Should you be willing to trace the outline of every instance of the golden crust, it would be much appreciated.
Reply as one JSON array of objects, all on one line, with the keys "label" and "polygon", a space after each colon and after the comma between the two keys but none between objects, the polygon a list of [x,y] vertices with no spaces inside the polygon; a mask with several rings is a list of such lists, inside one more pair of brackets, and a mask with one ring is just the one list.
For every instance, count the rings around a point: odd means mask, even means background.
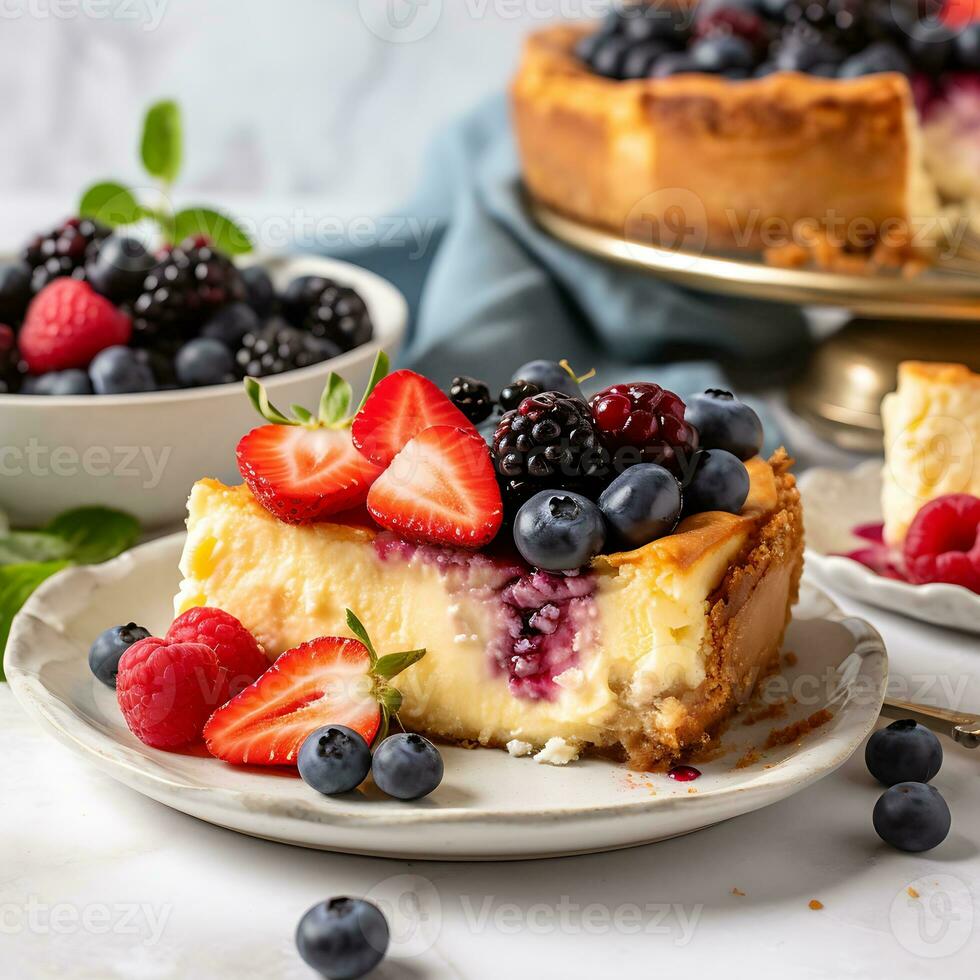
[{"label": "golden crust", "polygon": [[726,248],[771,246],[800,223],[819,218],[851,233],[856,222],[870,229],[908,219],[913,107],[908,81],[898,74],[882,74],[844,81],[781,72],[759,79],[739,81],[699,74],[621,82],[594,75],[572,54],[575,43],[590,27],[561,25],[531,34],[511,92],[516,136],[525,182],[536,199],[570,216],[637,239],[677,241],[678,229],[683,228],[684,244]]},{"label": "golden crust", "polygon": [[980,374],[974,372],[965,365],[958,363],[930,362],[916,361],[904,361],[899,365],[898,374],[900,384],[904,381],[914,381],[935,384],[980,386]]}]

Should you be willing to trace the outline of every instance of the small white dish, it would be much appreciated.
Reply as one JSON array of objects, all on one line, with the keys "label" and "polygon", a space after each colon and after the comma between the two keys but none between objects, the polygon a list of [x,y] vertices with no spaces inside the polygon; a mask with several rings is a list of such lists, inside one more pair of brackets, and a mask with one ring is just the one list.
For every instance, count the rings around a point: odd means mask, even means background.
[{"label": "small white dish", "polygon": [[[12,526],[36,527],[71,507],[96,504],[124,508],[138,518],[145,528],[172,526],[183,520],[187,497],[194,482],[206,474],[230,483],[240,482],[233,448],[243,434],[261,422],[239,384],[230,384],[182,390],[106,396],[52,396],[0,395],[0,510],[6,511]],[[377,352],[384,348],[393,359],[402,345],[407,323],[407,304],[399,291],[380,276],[348,263],[315,256],[269,258],[263,262],[279,289],[299,275],[322,275],[354,288],[364,297],[376,330],[371,342],[327,361],[263,380],[273,402],[286,408],[294,402],[314,409],[331,370],[345,376],[358,394],[366,384]]]},{"label": "small white dish", "polygon": [[[886,651],[878,634],[863,620],[844,617],[827,596],[806,583],[783,649],[795,653],[771,680],[769,703],[793,695],[784,717],[743,724],[747,717],[736,718],[723,735],[724,755],[698,765],[704,774],[694,782],[676,782],[661,774],[640,774],[604,760],[588,759],[555,769],[496,749],[470,750],[444,746],[445,778],[428,799],[408,804],[383,797],[374,787],[333,799],[318,795],[297,778],[269,771],[231,767],[203,753],[169,753],[145,747],[126,728],[112,691],[96,681],[87,668],[87,650],[94,636],[107,626],[132,619],[161,635],[169,624],[183,534],[146,544],[105,565],[70,569],[45,582],[15,619],[4,664],[13,691],[21,705],[79,757],[143,794],[183,812],[242,833],[308,847],[405,859],[464,860],[524,859],[617,849],[688,833],[777,802],[834,771],[856,750],[875,723],[883,700],[887,673]],[[834,716],[798,741],[761,750],[770,731],[806,718],[826,707]]]},{"label": "small white dish", "polygon": [[869,603],[928,623],[980,633],[980,596],[963,587],[944,583],[916,585],[880,575],[863,564],[844,555],[869,544],[852,533],[857,526],[881,523],[881,461],[870,460],[850,470],[815,468],[807,470],[799,480],[805,523],[807,569],[817,583]]}]

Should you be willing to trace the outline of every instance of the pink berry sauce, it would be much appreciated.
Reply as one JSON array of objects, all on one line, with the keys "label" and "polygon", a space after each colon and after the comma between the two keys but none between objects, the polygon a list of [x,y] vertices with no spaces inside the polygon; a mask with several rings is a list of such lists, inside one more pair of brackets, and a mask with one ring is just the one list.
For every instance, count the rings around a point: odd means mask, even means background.
[{"label": "pink berry sauce", "polygon": [[701,771],[692,766],[686,765],[677,765],[670,769],[667,774],[668,778],[672,779],[679,782],[689,782],[697,779],[702,775]]},{"label": "pink berry sauce", "polygon": [[851,533],[856,537],[868,542],[865,546],[855,549],[843,555],[864,565],[876,573],[885,577],[901,581],[908,581],[901,553],[885,544],[883,537],[883,524],[879,523],[857,525]]}]

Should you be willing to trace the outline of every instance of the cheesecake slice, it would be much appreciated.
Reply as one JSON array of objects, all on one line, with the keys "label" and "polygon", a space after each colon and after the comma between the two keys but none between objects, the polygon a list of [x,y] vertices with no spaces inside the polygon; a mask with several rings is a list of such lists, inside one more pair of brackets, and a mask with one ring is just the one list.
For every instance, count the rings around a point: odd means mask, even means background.
[{"label": "cheesecake slice", "polygon": [[803,550],[800,504],[788,457],[781,450],[770,460],[750,459],[751,492],[740,514],[710,512],[688,517],[675,532],[636,550],[599,556],[574,574],[537,571],[509,555],[411,543],[358,519],[298,526],[283,525],[259,505],[247,487],[202,480],[193,489],[189,502],[188,535],[180,566],[184,578],[174,602],[178,614],[197,605],[217,606],[236,616],[259,639],[271,657],[320,635],[347,635],[345,608],[353,608],[383,650],[426,647],[427,655],[398,678],[404,700],[398,718],[405,727],[459,743],[547,749],[542,758],[566,761],[582,750],[614,755],[643,770],[664,765],[703,743],[751,693],[758,679],[776,657],[797,593]]},{"label": "cheesecake slice", "polygon": [[882,498],[885,542],[891,545],[901,545],[916,513],[927,501],[949,494],[965,493],[980,497],[980,376],[961,364],[908,361],[899,365],[897,390],[884,398],[882,405],[885,459]]}]

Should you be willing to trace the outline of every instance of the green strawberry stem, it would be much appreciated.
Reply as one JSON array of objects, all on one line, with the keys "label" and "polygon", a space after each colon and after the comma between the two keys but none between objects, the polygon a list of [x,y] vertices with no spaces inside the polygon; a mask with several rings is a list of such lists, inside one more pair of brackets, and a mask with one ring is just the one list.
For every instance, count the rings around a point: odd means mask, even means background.
[{"label": "green strawberry stem", "polygon": [[271,403],[266,389],[258,379],[246,376],[243,383],[246,393],[258,413],[271,424],[301,426],[311,429],[323,428],[336,429],[349,428],[353,420],[378,382],[387,375],[391,364],[387,355],[382,349],[376,356],[366,390],[356,411],[351,414],[350,409],[353,398],[353,392],[350,384],[334,372],[330,372],[315,415],[300,405],[290,405],[291,417],[286,415]]}]

